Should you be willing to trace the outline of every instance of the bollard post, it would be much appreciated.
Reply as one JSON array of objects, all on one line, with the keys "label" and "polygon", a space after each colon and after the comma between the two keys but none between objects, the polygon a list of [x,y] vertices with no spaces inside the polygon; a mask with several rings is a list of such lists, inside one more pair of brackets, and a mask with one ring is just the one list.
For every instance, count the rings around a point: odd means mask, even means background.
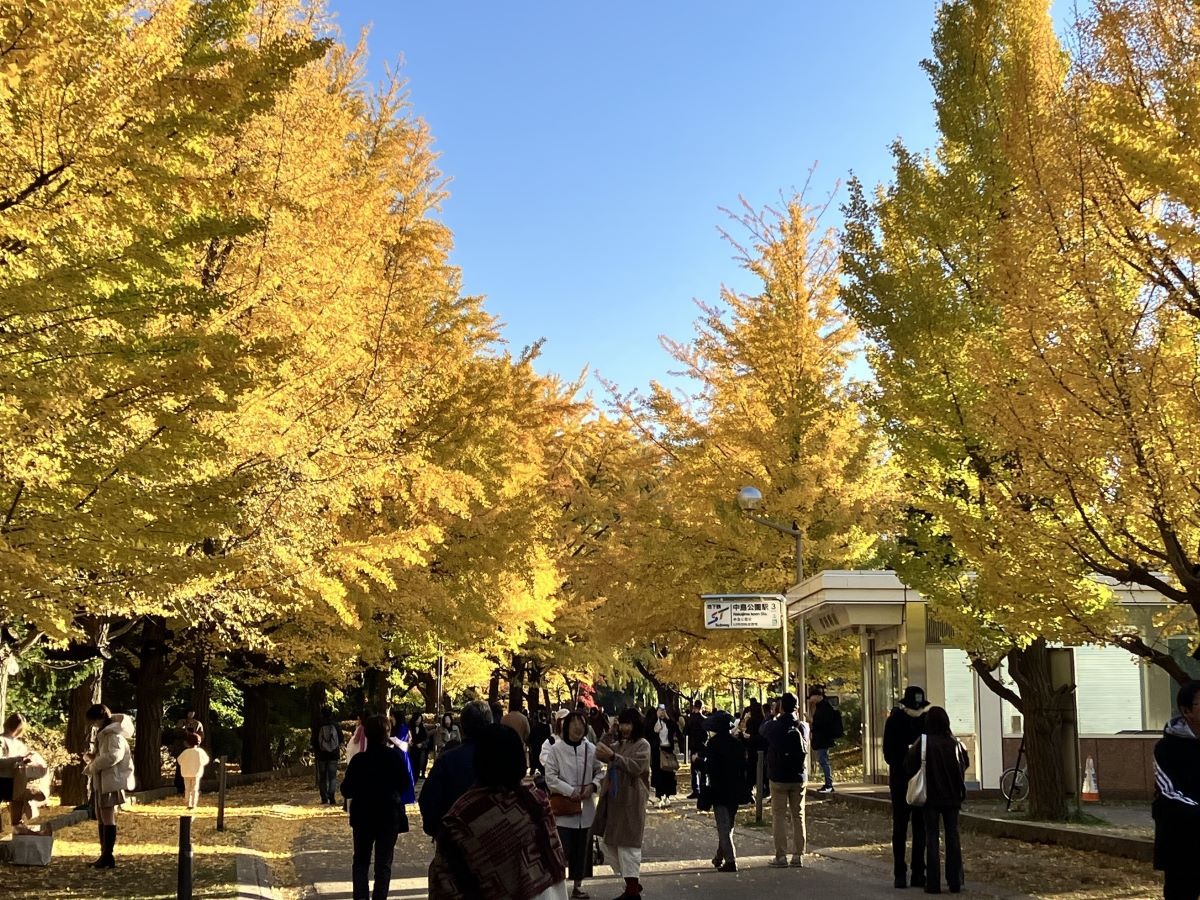
[{"label": "bollard post", "polygon": [[191,841],[191,833],[192,815],[180,816],[177,889],[177,900],[192,900],[193,880],[193,851]]},{"label": "bollard post", "polygon": [[218,757],[218,804],[216,830],[222,833],[225,829],[224,817],[226,796],[226,787],[227,783],[226,779],[227,765],[225,756]]},{"label": "bollard post", "polygon": [[757,754],[756,771],[756,824],[761,824],[763,820],[764,767],[765,765],[765,751],[759,750]]}]

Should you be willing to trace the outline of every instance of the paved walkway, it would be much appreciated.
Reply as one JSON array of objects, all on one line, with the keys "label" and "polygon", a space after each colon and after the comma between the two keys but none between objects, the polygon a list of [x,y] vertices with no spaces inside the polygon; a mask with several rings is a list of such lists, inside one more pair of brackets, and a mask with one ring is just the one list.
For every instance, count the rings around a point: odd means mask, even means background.
[{"label": "paved walkway", "polygon": [[[746,900],[748,894],[758,900],[791,900],[799,892],[835,896],[842,900],[898,897],[886,865],[872,865],[831,850],[818,849],[807,857],[805,869],[776,870],[766,866],[772,857],[771,837],[761,829],[735,829],[741,872],[717,873],[708,861],[715,849],[716,837],[711,815],[703,815],[679,801],[674,811],[649,811],[642,880],[648,898],[712,898],[716,900]],[[334,840],[320,834],[302,835],[295,844],[293,860],[307,900],[352,900],[349,868],[351,853],[349,829],[344,829]],[[433,851],[430,840],[421,832],[419,817],[413,807],[410,822],[413,830],[398,840],[390,899],[415,900],[427,897],[426,871]],[[596,876],[585,883],[585,887],[596,900],[609,900],[622,892],[623,883],[607,865],[597,868]],[[1023,895],[980,884],[967,884],[971,896],[1020,900]]]}]

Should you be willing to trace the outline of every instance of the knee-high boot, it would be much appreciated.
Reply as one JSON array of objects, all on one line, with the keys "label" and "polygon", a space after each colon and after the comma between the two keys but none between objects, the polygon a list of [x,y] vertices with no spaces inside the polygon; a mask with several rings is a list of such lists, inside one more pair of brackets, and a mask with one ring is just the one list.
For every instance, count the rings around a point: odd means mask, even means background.
[{"label": "knee-high boot", "polygon": [[115,868],[114,850],[117,838],[117,825],[104,825],[106,833],[102,860],[98,863],[97,868]]}]

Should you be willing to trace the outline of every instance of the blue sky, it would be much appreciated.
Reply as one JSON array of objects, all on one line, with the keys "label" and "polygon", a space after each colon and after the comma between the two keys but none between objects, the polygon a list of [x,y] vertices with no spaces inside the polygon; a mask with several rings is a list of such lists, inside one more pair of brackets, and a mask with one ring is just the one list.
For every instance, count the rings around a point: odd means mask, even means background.
[{"label": "blue sky", "polygon": [[889,144],[899,136],[912,148],[933,143],[932,93],[918,62],[928,54],[935,0],[775,0],[753,3],[672,0],[606,3],[329,0],[348,42],[368,24],[371,73],[403,57],[414,109],[433,129],[442,169],[452,179],[442,216],[455,233],[454,262],[462,268],[467,292],[485,295],[514,352],[542,337],[546,341],[538,368],[572,379],[586,366],[627,391],[667,377],[673,363],[659,345],[659,334],[686,340],[697,315],[694,298],[715,302],[722,284],[750,289],[717,231],[741,196],[758,207],[802,187],[814,162],[820,164],[809,195],[819,202],[852,170],[870,184],[889,177]]}]

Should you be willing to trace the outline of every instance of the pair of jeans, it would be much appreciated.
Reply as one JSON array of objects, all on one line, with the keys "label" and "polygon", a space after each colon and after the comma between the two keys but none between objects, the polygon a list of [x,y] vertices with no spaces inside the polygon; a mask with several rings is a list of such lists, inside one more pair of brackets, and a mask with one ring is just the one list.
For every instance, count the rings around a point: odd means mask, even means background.
[{"label": "pair of jeans", "polygon": [[737,806],[718,804],[713,807],[718,837],[718,846],[717,857],[727,864],[736,864],[736,852],[732,836]]},{"label": "pair of jeans", "polygon": [[[387,900],[390,886],[391,870],[398,833],[395,828],[381,830],[364,827],[353,828],[353,849],[352,876],[354,900]],[[374,891],[370,890],[370,872],[372,853],[374,853]]]},{"label": "pair of jeans", "polygon": [[944,823],[946,850],[946,881],[951,890],[961,888],[963,877],[963,866],[959,832],[959,806],[925,806],[923,812],[926,846],[926,858],[925,877],[927,889],[940,889],[939,819]]},{"label": "pair of jeans", "polygon": [[317,760],[316,765],[316,775],[317,785],[322,803],[332,803],[336,800],[338,760]]},{"label": "pair of jeans", "polygon": [[578,887],[584,879],[585,875],[590,829],[586,828],[569,828],[560,826],[557,829],[567,861],[570,880]]},{"label": "pair of jeans", "polygon": [[892,846],[894,863],[894,874],[897,881],[907,878],[908,870],[905,860],[905,854],[910,824],[912,829],[911,884],[918,887],[925,882],[925,827],[920,808],[910,807],[906,801],[908,778],[903,768],[891,767],[889,771],[889,787],[893,816]]},{"label": "pair of jeans", "polygon": [[806,833],[805,782],[793,782],[785,783],[769,781],[773,833],[776,857],[787,856],[787,846],[789,807],[793,841],[793,855],[803,855],[806,851],[807,837]]},{"label": "pair of jeans", "polygon": [[821,748],[816,750],[817,760],[824,777],[823,786],[831,788],[833,785],[833,780],[831,764],[829,758],[830,748]]},{"label": "pair of jeans", "polygon": [[697,795],[700,793],[703,782],[703,760],[697,760],[691,763],[691,793]]}]

